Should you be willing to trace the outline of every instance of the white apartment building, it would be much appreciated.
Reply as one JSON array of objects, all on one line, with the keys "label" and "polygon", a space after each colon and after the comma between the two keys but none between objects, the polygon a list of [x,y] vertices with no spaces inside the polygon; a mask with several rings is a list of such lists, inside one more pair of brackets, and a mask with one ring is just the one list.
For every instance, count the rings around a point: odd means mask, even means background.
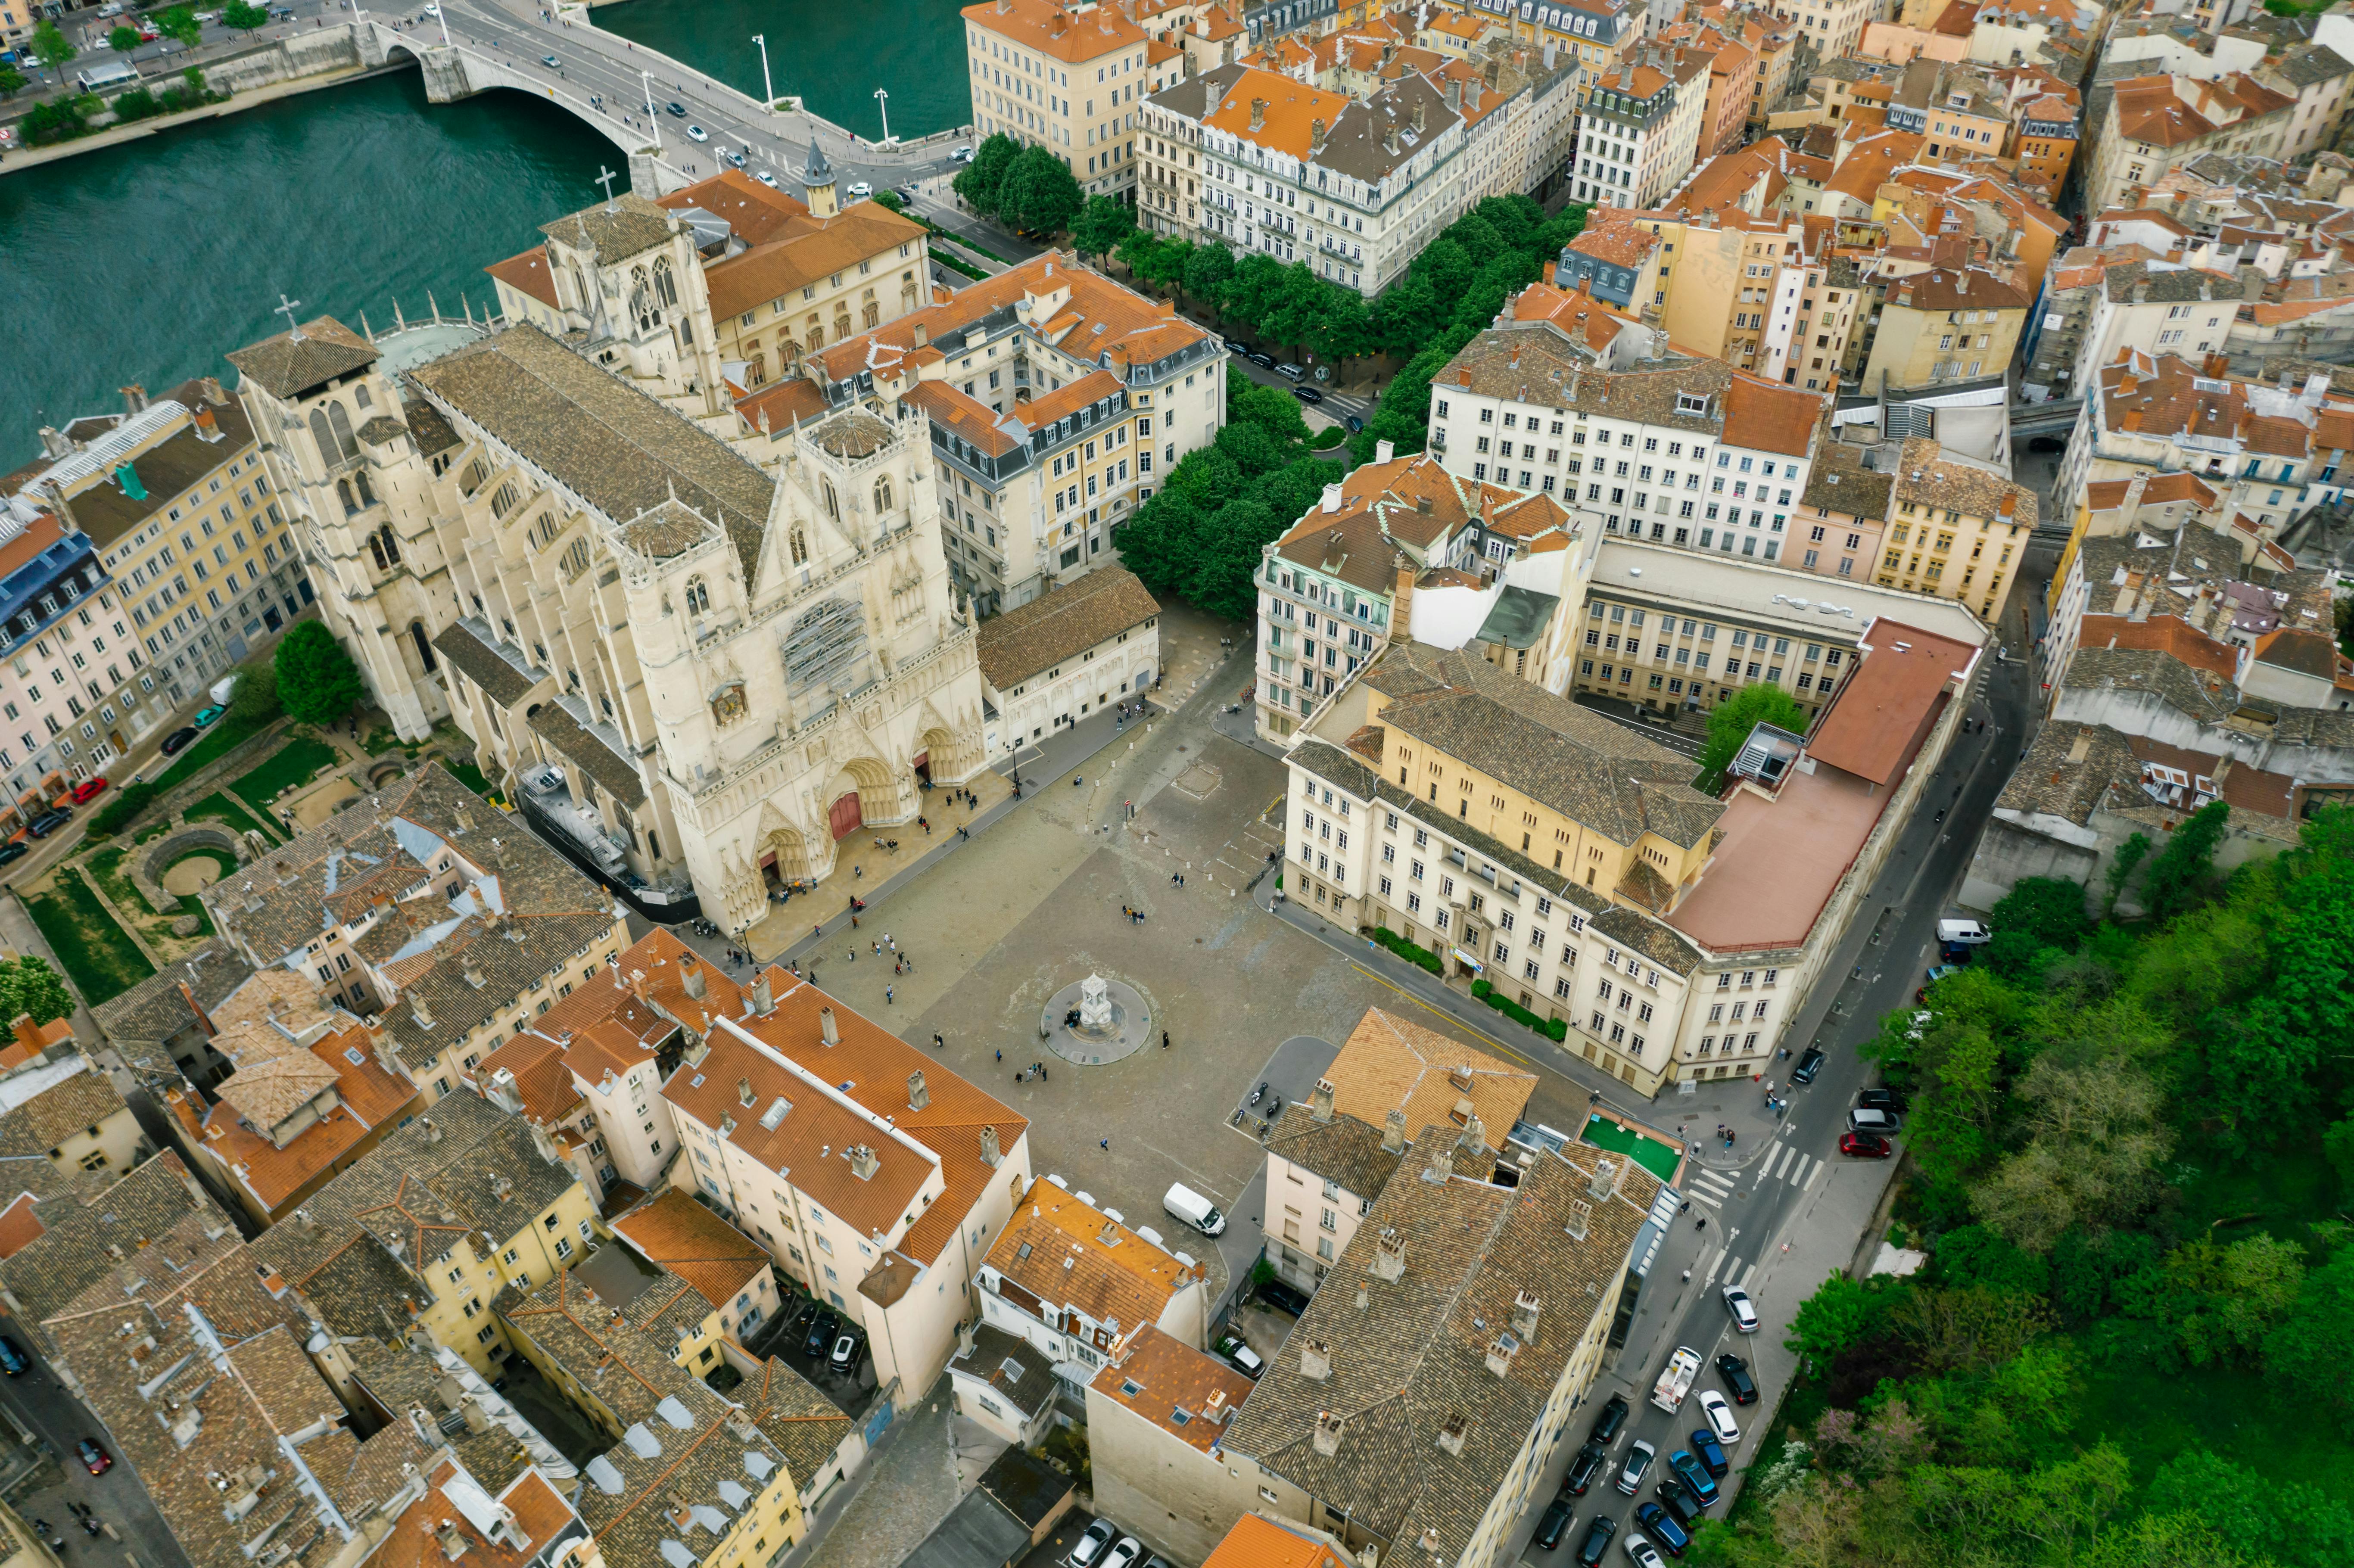
[{"label": "white apartment building", "polygon": [[1320,1078],[1304,1114],[1287,1113],[1267,1142],[1264,1255],[1288,1283],[1311,1295],[1352,1241],[1376,1197],[1405,1156],[1410,1139],[1405,1109],[1393,1107],[1378,1130],[1354,1117],[1334,1111],[1334,1085]]},{"label": "white apartment building", "polygon": [[[1825,398],[1734,369],[1723,362],[1667,352],[1659,357],[1633,357],[1639,343],[1596,355],[1549,320],[1508,321],[1476,338],[1433,380],[1428,446],[1452,473],[1553,496],[1589,530],[1767,562],[1781,560],[1820,440]],[[1628,331],[1620,338],[1649,340],[1651,334]]]},{"label": "white apartment building", "polygon": [[685,1160],[674,1181],[691,1181],[731,1224],[766,1247],[781,1270],[868,1338],[878,1383],[909,1398],[930,1388],[955,1351],[957,1326],[981,1310],[972,1282],[1029,1182],[1028,1124],[981,1089],[782,970],[771,968],[751,992],[746,1015],[713,1015],[709,1031],[663,1087],[678,1124]]},{"label": "white apartment building", "polygon": [[987,0],[963,8],[975,132],[981,137],[1003,132],[1023,144],[1046,146],[1065,162],[1087,195],[1126,195],[1136,184],[1135,134],[1139,102],[1150,90],[1147,36],[1120,6],[1097,0],[1065,5],[1054,0]]},{"label": "white apartment building", "polygon": [[1650,209],[1691,171],[1705,116],[1710,59],[1695,50],[1637,55],[1597,79],[1587,99],[1572,189],[1576,199],[1614,207]]}]

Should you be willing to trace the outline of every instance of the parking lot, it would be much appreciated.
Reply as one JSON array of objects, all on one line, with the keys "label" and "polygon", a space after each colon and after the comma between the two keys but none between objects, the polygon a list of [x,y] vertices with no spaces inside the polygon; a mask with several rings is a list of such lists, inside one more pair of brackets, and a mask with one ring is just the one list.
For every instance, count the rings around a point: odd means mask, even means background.
[{"label": "parking lot", "polygon": [[827,1336],[827,1348],[811,1356],[804,1351],[804,1340],[818,1304],[787,1287],[786,1300],[778,1314],[755,1333],[745,1349],[762,1359],[772,1356],[783,1361],[836,1404],[854,1421],[861,1418],[877,1395],[871,1353],[862,1353],[854,1372],[846,1374],[833,1371],[828,1361],[833,1335]]}]

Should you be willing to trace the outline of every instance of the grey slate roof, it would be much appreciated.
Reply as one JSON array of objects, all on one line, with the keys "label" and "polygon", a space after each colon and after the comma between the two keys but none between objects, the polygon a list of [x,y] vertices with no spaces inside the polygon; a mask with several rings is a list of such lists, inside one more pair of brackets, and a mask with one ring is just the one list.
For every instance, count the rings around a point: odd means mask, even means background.
[{"label": "grey slate roof", "polygon": [[1123,568],[1105,566],[1013,609],[981,622],[976,638],[977,658],[985,678],[992,688],[1002,693],[1160,614],[1161,606],[1135,576]]},{"label": "grey slate roof", "polygon": [[1024,1418],[1034,1417],[1055,1401],[1057,1383],[1050,1362],[1023,1339],[983,1323],[974,1329],[974,1349],[970,1352],[960,1351],[949,1362],[953,1371],[988,1384],[994,1395],[1014,1408]]},{"label": "grey slate roof", "polygon": [[39,1326],[115,1266],[110,1245],[129,1255],[196,1214],[206,1214],[228,1228],[228,1221],[174,1152],[167,1150],[106,1188],[92,1193],[66,1192],[38,1202],[34,1212],[44,1232],[0,1263],[0,1282],[15,1298],[22,1311],[14,1314],[19,1326],[39,1337]]},{"label": "grey slate roof", "polygon": [[299,338],[284,333],[227,354],[227,357],[246,376],[277,397],[292,398],[320,384],[372,364],[379,356],[372,344],[331,316],[321,316],[302,324]]},{"label": "grey slate roof", "polygon": [[632,810],[643,808],[648,798],[642,775],[634,762],[618,753],[578,723],[558,702],[549,702],[529,716],[527,726],[604,789]]},{"label": "grey slate roof", "polygon": [[[1458,1559],[1526,1445],[1552,1435],[1539,1429],[1553,1386],[1596,1316],[1608,1319],[1633,1242],[1659,1184],[1633,1162],[1575,1143],[1534,1160],[1513,1189],[1457,1176],[1434,1181],[1420,1159],[1389,1183],[1293,1331],[1285,1350],[1245,1399],[1224,1440],[1229,1457],[1257,1460],[1401,1551],[1409,1544],[1440,1563]],[[1532,1340],[1518,1344],[1500,1377],[1487,1366],[1488,1348],[1507,1332],[1521,1292],[1537,1297],[1540,1315]],[[1405,1242],[1403,1277],[1393,1283],[1373,1277],[1369,1266],[1384,1232]],[[1329,1377],[1306,1376],[1299,1349],[1313,1340],[1328,1348]],[[1588,1179],[1602,1159],[1619,1172],[1614,1195],[1592,1200]],[[1313,1446],[1320,1417],[1328,1413],[1341,1422],[1337,1450],[1328,1457]],[[1415,1146],[1449,1153],[1458,1140],[1450,1128],[1422,1128]],[[1462,1453],[1453,1456],[1436,1440],[1451,1418],[1464,1421]],[[1573,1219],[1582,1219],[1583,1240],[1569,1234]]]},{"label": "grey slate roof", "polygon": [[739,550],[746,584],[752,583],[776,486],[769,477],[724,441],[585,358],[535,326],[525,323],[468,344],[412,372],[410,383],[547,474],[617,524],[674,498],[725,526]]},{"label": "grey slate roof", "polygon": [[2239,705],[2238,688],[2224,683],[2211,690],[2191,668],[2164,651],[2082,647],[2071,662],[2062,683],[2066,688],[2115,687],[2153,692],[2186,715],[2206,722],[2221,721]]},{"label": "grey slate roof", "polygon": [[189,993],[207,1010],[217,1006],[255,973],[252,967],[227,943],[213,942],[164,969],[130,990],[91,1010],[103,1033],[120,1049],[135,1045],[158,1046],[199,1022],[187,1002]]},{"label": "grey slate roof", "polygon": [[1383,1150],[1384,1130],[1345,1112],[1336,1112],[1330,1121],[1318,1121],[1311,1113],[1287,1115],[1267,1144],[1268,1151],[1303,1168],[1366,1201],[1381,1192],[1405,1156]]},{"label": "grey slate roof", "polygon": [[498,648],[461,620],[453,621],[432,638],[434,649],[478,685],[500,707],[513,707],[550,678],[544,673],[535,680],[501,653]]},{"label": "grey slate roof", "polygon": [[903,1562],[900,1568],[1002,1568],[1024,1553],[1031,1545],[1030,1531],[987,1492],[979,1489],[967,1494]]},{"label": "grey slate roof", "polygon": [[1508,584],[1474,637],[1478,641],[1524,650],[1536,644],[1560,600],[1558,597]]}]

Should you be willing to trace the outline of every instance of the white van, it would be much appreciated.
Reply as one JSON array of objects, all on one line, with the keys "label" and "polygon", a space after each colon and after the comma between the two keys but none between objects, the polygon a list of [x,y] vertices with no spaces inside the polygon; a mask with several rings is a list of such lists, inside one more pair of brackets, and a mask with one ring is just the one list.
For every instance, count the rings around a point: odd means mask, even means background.
[{"label": "white van", "polygon": [[1990,940],[1990,933],[1978,921],[1964,919],[1940,919],[1936,925],[1940,943],[1950,946],[1973,946],[1984,944]]},{"label": "white van", "polygon": [[1172,1215],[1208,1235],[1216,1236],[1225,1228],[1225,1217],[1210,1201],[1182,1184],[1173,1184],[1164,1196],[1164,1209]]}]

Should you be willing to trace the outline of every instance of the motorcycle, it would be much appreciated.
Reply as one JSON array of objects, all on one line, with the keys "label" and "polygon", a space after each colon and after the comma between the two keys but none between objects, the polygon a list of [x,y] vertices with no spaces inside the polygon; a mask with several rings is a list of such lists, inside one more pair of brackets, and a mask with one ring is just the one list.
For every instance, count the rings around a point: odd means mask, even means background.
[{"label": "motorcycle", "polygon": [[1268,1089],[1268,1085],[1263,1081],[1254,1091],[1249,1097],[1248,1104],[1253,1107],[1257,1106],[1265,1097]]}]

